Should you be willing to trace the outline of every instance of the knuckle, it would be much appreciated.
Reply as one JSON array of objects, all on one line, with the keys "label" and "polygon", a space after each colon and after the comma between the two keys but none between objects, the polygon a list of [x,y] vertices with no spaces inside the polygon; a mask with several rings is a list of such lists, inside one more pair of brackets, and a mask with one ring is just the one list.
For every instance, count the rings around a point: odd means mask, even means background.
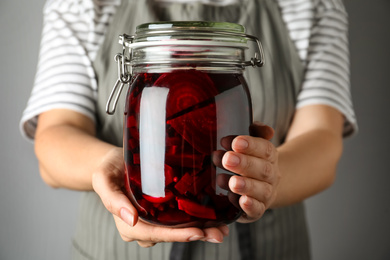
[{"label": "knuckle", "polygon": [[267,209],[265,204],[263,203],[261,203],[261,215],[262,217],[265,213]]},{"label": "knuckle", "polygon": [[263,175],[266,180],[270,179],[272,174],[272,167],[270,162],[266,162],[264,166]]},{"label": "knuckle", "polygon": [[132,242],[135,240],[133,239],[132,239],[122,233],[120,233],[120,235],[121,239],[125,242]]},{"label": "knuckle", "polygon": [[255,221],[261,218],[263,215],[265,211],[265,207],[264,203],[257,201],[255,209],[251,212],[252,213],[247,214],[247,219],[251,222]]},{"label": "knuckle", "polygon": [[243,157],[242,159],[243,163],[242,165],[243,169],[242,168],[243,172],[251,171],[249,170],[252,169],[254,164],[252,160],[244,156]]},{"label": "knuckle", "polygon": [[161,238],[155,236],[156,233],[158,233],[154,230],[156,230],[156,227],[152,227],[152,228],[149,234],[148,234],[146,239],[143,239],[144,244],[145,243],[149,243],[154,245],[155,244],[162,241]]},{"label": "knuckle", "polygon": [[249,192],[254,190],[254,185],[253,180],[245,178],[243,178],[243,179],[245,183],[245,185],[243,189],[243,192]]},{"label": "knuckle", "polygon": [[273,148],[273,150],[272,161],[277,162],[278,160],[279,155],[279,151],[275,148]]},{"label": "knuckle", "polygon": [[272,185],[271,185],[267,183],[265,183],[263,191],[263,195],[265,199],[265,200],[269,200],[272,197],[273,189]]},{"label": "knuckle", "polygon": [[271,158],[273,154],[273,144],[269,141],[267,141],[266,152],[266,158]]},{"label": "knuckle", "polygon": [[257,213],[255,218],[258,219],[262,217],[265,211],[265,207],[264,203],[262,203],[260,202],[258,207],[259,209],[257,212]]}]

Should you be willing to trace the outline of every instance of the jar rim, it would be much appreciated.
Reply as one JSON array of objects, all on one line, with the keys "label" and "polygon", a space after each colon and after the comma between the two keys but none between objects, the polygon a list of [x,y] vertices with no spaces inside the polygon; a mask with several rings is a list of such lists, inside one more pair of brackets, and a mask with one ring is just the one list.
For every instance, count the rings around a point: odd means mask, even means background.
[{"label": "jar rim", "polygon": [[245,33],[245,27],[239,24],[235,23],[225,22],[203,21],[165,21],[159,22],[146,23],[136,26],[136,34],[141,34],[149,31],[164,30],[188,30],[195,31],[199,30],[222,31],[227,31],[237,33]]},{"label": "jar rim", "polygon": [[165,21],[163,22],[159,22],[145,23],[137,26],[135,34],[127,38],[121,38],[119,42],[132,49],[145,48],[152,46],[166,46],[170,45],[191,46],[199,46],[243,48],[248,48],[248,38],[245,32],[245,27],[239,24],[227,22],[199,21]]}]

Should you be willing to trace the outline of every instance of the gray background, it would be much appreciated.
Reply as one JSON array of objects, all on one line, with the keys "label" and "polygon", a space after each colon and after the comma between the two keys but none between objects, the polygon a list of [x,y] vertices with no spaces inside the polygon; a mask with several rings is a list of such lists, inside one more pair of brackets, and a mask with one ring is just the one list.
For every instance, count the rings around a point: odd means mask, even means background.
[{"label": "gray background", "polygon": [[[344,155],[338,169],[338,177],[335,184],[328,190],[308,200],[307,209],[311,233],[314,260],[344,259],[365,260],[390,259],[390,217],[390,206],[389,171],[386,165],[390,160],[388,127],[390,126],[388,103],[389,96],[390,28],[390,0],[346,0],[346,6],[350,16],[350,31],[353,98],[360,128],[359,136],[345,140]],[[79,193],[65,190],[54,190],[46,186],[39,177],[36,159],[33,154],[33,145],[22,138],[19,132],[19,120],[30,93],[36,66],[42,22],[41,16],[44,0],[0,0],[0,83],[0,175],[0,260],[20,260],[29,259],[38,260],[69,259],[70,239],[73,231]]]}]

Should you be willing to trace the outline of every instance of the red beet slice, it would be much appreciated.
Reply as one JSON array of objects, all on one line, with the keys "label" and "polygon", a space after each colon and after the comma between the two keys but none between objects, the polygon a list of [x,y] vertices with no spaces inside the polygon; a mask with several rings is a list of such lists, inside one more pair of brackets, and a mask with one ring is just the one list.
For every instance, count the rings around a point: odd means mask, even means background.
[{"label": "red beet slice", "polygon": [[175,166],[183,168],[191,168],[198,169],[202,168],[203,161],[206,155],[200,153],[196,150],[187,142],[174,130],[177,136],[173,137],[166,137],[166,150],[165,157],[166,163],[172,166]]},{"label": "red beet slice", "polygon": [[130,138],[132,138],[138,140],[139,140],[139,133],[137,128],[135,127],[129,127],[128,130],[129,130]]},{"label": "red beet slice", "polygon": [[207,106],[199,108],[195,110],[190,111],[180,116],[167,121],[181,136],[199,152],[205,154],[211,154],[213,150],[215,150],[216,143],[215,139],[216,135],[216,115],[215,104],[212,103]]},{"label": "red beet slice", "polygon": [[182,198],[178,198],[177,200],[178,204],[178,208],[183,211],[192,216],[200,218],[212,219],[216,219],[216,215],[214,209],[203,205],[201,205],[193,201],[186,199]]},{"label": "red beet slice", "polygon": [[201,171],[195,176],[195,180],[193,184],[193,195],[197,195],[202,193],[201,191],[209,184],[211,184],[213,187],[213,181],[214,183],[216,182],[212,180],[216,178],[212,176],[215,175],[215,171],[214,174],[209,167],[206,169],[207,170]]},{"label": "red beet slice", "polygon": [[173,182],[174,180],[175,175],[174,171],[172,167],[166,164],[165,165],[165,186],[167,186]]},{"label": "red beet slice", "polygon": [[140,164],[140,154],[138,153],[134,153],[133,156],[133,164],[138,165]]},{"label": "red beet slice", "polygon": [[175,146],[180,147],[182,144],[182,139],[180,137],[176,136],[174,137],[166,137],[166,144],[168,147],[173,146]]},{"label": "red beet slice", "polygon": [[138,148],[138,142],[137,140],[133,138],[129,138],[128,142],[128,146],[129,150],[134,151]]},{"label": "red beet slice", "polygon": [[148,201],[154,203],[162,203],[166,202],[170,200],[174,197],[174,195],[171,191],[167,190],[165,192],[165,197],[155,197],[144,194],[142,196]]},{"label": "red beet slice", "polygon": [[166,153],[165,157],[166,163],[172,166],[176,166],[183,167],[199,169],[202,167],[202,164],[204,157],[202,154],[172,154]]},{"label": "red beet slice", "polygon": [[211,98],[218,94],[213,82],[206,73],[194,70],[189,70],[187,71],[176,71],[163,74],[155,81],[154,86],[166,87],[170,89],[167,102],[167,118],[183,110],[198,104],[203,101]]},{"label": "red beet slice", "polygon": [[134,127],[138,125],[138,123],[134,115],[129,115],[127,118],[127,127],[129,128]]},{"label": "red beet slice", "polygon": [[182,178],[176,183],[175,188],[180,194],[185,194],[188,190],[188,192],[193,193],[192,186],[194,179],[192,175],[188,173],[185,173]]},{"label": "red beet slice", "polygon": [[140,167],[136,165],[128,164],[126,162],[126,176],[129,178],[130,182],[131,183],[125,183],[125,185],[130,185],[128,186],[135,185],[141,188],[140,173]]},{"label": "red beet slice", "polygon": [[194,70],[189,71],[179,71],[164,74],[155,82],[154,86],[168,87],[170,89],[167,100],[167,106],[166,110],[167,122],[190,144],[201,153],[210,154],[210,149],[214,146],[209,144],[214,142],[216,117],[214,98],[218,93],[213,82],[206,73]]},{"label": "red beet slice", "polygon": [[160,212],[158,215],[157,219],[160,223],[168,225],[171,224],[181,223],[190,222],[191,220],[191,216],[182,211],[180,211],[175,209],[171,209],[164,212]]},{"label": "red beet slice", "polygon": [[209,184],[213,185],[214,179],[212,175],[211,176],[212,172],[211,170],[206,170],[196,173],[198,174],[193,174],[187,173],[176,183],[175,188],[180,194],[186,194],[186,192],[188,192],[196,196],[197,195],[201,193],[203,189],[204,188]]}]

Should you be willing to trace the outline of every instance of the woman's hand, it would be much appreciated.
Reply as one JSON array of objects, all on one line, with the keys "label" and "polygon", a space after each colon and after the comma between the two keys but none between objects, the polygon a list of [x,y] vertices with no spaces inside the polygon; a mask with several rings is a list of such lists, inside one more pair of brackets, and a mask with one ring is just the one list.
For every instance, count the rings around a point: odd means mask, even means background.
[{"label": "woman's hand", "polygon": [[247,223],[253,222],[259,219],[275,200],[277,188],[281,176],[278,167],[278,153],[274,145],[269,141],[272,137],[274,132],[271,127],[257,123],[254,123],[251,128],[252,136],[238,136],[232,140],[231,146],[233,151],[226,152],[222,158],[222,167],[239,175],[231,176],[228,184],[231,191],[240,195],[239,203],[244,213],[238,220],[238,222]]},{"label": "woman's hand", "polygon": [[197,228],[173,228],[151,225],[138,219],[138,213],[125,194],[124,177],[124,169],[123,152],[122,148],[113,148],[103,159],[100,165],[93,175],[92,180],[93,188],[100,197],[106,208],[113,214],[117,228],[123,240],[128,242],[137,241],[140,246],[145,247],[149,247],[154,245],[159,242],[186,242],[199,240],[211,242],[215,243],[219,243],[223,241],[223,237],[228,235],[229,230],[227,226],[223,226],[212,228],[201,229]]}]

